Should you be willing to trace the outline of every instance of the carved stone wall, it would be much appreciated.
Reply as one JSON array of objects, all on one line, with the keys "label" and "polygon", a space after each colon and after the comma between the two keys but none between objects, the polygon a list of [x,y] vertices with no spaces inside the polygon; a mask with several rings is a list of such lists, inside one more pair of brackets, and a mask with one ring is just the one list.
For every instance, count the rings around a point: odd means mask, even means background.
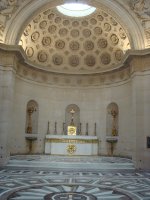
[{"label": "carved stone wall", "polygon": [[133,1],[129,1],[129,5],[131,9],[135,14],[138,19],[139,21],[140,19],[141,24],[143,27],[145,34],[146,40],[147,40],[146,44],[146,48],[150,47],[150,7],[149,3],[150,4],[149,0],[131,0]]},{"label": "carved stone wall", "polygon": [[4,42],[4,34],[7,23],[10,21],[13,16],[17,11],[21,5],[26,1],[24,0],[1,0],[0,3],[0,42]]}]

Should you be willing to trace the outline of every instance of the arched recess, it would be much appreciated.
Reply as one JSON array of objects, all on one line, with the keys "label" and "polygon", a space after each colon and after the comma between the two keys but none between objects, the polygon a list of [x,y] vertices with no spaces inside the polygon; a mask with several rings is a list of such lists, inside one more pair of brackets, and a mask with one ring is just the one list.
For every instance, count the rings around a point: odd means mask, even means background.
[{"label": "arched recess", "polygon": [[106,121],[107,119],[106,124],[106,135],[109,136],[118,136],[119,132],[118,134],[118,127],[119,113],[119,109],[117,104],[113,102],[111,103],[107,106],[107,117]]},{"label": "arched recess", "polygon": [[37,134],[38,132],[38,120],[39,110],[38,103],[36,101],[32,100],[31,100],[27,103],[26,112],[26,125],[25,132],[29,134]]},{"label": "arched recess", "polygon": [[70,125],[71,125],[72,120],[72,116],[71,112],[72,110],[74,111],[73,118],[74,126],[78,127],[77,128],[77,134],[79,134],[80,130],[79,131],[80,125],[80,111],[79,107],[75,104],[71,104],[67,106],[65,112],[65,120],[66,128]]},{"label": "arched recess", "polygon": [[[50,8],[61,4],[65,2],[62,0],[55,0],[57,1],[51,0],[44,0],[40,1],[34,0],[28,4],[14,16],[11,22],[7,27],[5,33],[5,43],[8,44],[14,45],[14,44],[18,45],[18,40],[26,26],[30,21],[33,16],[42,10],[49,7]],[[113,11],[116,15],[116,17],[122,21],[122,26],[123,24],[126,28],[131,39],[132,49],[143,49],[145,46],[145,37],[144,32],[142,27],[129,12],[128,10],[127,10],[117,2],[108,0],[94,1],[85,0],[85,2],[89,3],[89,5],[94,6],[100,7],[103,6],[107,8],[108,12]]]}]

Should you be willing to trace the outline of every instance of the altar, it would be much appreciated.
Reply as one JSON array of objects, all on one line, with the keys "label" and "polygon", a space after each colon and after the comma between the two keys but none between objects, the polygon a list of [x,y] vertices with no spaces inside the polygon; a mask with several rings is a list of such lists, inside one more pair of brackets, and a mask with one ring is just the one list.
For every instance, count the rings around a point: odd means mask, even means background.
[{"label": "altar", "polygon": [[46,135],[45,142],[45,154],[58,155],[98,155],[98,147],[99,141],[97,137],[98,136],[92,136],[74,135]]}]

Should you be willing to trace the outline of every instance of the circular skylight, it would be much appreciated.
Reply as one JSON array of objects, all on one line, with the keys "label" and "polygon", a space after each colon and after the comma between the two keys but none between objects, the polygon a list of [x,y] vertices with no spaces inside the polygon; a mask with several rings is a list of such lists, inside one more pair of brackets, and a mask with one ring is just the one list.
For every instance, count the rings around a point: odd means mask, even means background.
[{"label": "circular skylight", "polygon": [[96,9],[95,7],[92,7],[86,4],[76,3],[67,3],[60,6],[57,6],[58,11],[65,15],[73,17],[81,17],[89,15],[93,13]]}]

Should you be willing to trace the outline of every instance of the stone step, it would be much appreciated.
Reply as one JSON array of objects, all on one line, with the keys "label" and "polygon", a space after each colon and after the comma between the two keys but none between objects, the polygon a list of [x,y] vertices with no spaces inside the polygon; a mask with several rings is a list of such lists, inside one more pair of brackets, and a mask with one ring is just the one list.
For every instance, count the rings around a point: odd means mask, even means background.
[{"label": "stone step", "polygon": [[84,162],[85,158],[67,158],[65,157],[59,161],[58,157],[56,156],[57,157],[53,157],[53,160],[49,159],[46,157],[41,158],[43,157],[38,158],[34,157],[34,159],[27,159],[27,157],[23,158],[20,160],[19,161],[19,157],[11,159],[8,164],[7,166],[10,167],[24,167],[29,168],[27,167],[34,168],[40,168],[59,169],[91,169],[100,170],[104,169],[107,170],[119,169],[135,169],[133,163],[128,159],[116,158],[112,157],[103,159],[100,157],[96,159],[94,157],[92,162],[92,158],[88,159],[88,156],[86,162],[85,161]]}]

